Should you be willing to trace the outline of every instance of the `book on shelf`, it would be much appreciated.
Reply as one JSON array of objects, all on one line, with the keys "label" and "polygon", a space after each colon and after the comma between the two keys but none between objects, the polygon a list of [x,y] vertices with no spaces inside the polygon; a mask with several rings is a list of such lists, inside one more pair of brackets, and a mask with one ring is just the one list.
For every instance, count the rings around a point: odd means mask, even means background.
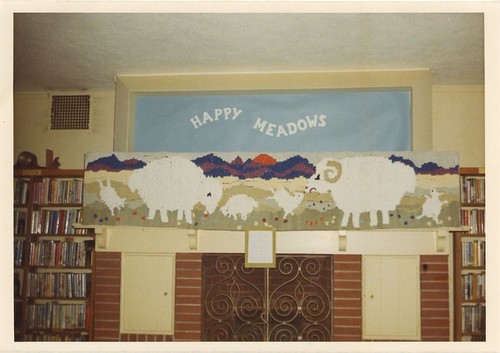
[{"label": "book on shelf", "polygon": [[72,334],[70,333],[59,333],[55,334],[44,332],[31,332],[25,335],[25,340],[28,341],[56,342],[85,342],[90,340],[89,335],[85,333]]},{"label": "book on shelf", "polygon": [[48,209],[34,210],[32,213],[31,225],[30,230],[32,234],[77,234],[77,230],[72,226],[81,220],[81,209],[77,208],[70,208],[68,209]]},{"label": "book on shelf", "polygon": [[454,244],[454,279],[455,283],[454,296],[455,303],[454,336],[455,340],[464,341],[485,341],[486,318],[486,245],[485,212],[486,205],[485,174],[480,168],[462,168],[460,179],[461,194],[460,199],[460,211],[462,230],[455,233]]},{"label": "book on shelf", "polygon": [[16,272],[14,274],[14,297],[20,297],[21,295],[21,281],[20,274]]},{"label": "book on shelf", "polygon": [[461,197],[461,202],[467,204],[484,204],[486,195],[485,190],[485,180],[484,176],[462,176],[461,181],[461,186],[462,190]]},{"label": "book on shelf", "polygon": [[480,267],[480,268],[485,266],[485,240],[474,240],[472,241],[466,241],[462,242],[462,266],[465,267]]},{"label": "book on shelf", "polygon": [[463,301],[473,301],[484,300],[486,295],[485,290],[485,272],[479,273],[468,273],[462,274],[461,278],[462,298]]},{"label": "book on shelf", "polygon": [[14,266],[16,267],[20,267],[23,265],[24,253],[24,248],[25,240],[23,239],[18,239],[14,240]]},{"label": "book on shelf", "polygon": [[87,306],[85,303],[79,304],[64,304],[62,303],[49,301],[45,303],[35,303],[27,305],[27,328],[30,329],[57,330],[64,330],[87,329]]},{"label": "book on shelf", "polygon": [[25,210],[14,210],[14,235],[24,235],[26,231],[27,211]]},{"label": "book on shelf", "polygon": [[462,308],[462,333],[466,335],[475,334],[484,334],[485,330],[486,316],[486,307],[483,305],[463,305]]},{"label": "book on shelf", "polygon": [[462,225],[469,228],[469,234],[479,235],[483,235],[485,232],[485,209],[481,208],[482,209],[476,208],[462,208],[461,213]]},{"label": "book on shelf", "polygon": [[14,205],[26,205],[28,201],[29,187],[29,180],[20,178],[16,178],[15,180],[14,178]]},{"label": "book on shelf", "polygon": [[59,272],[55,273],[28,273],[27,294],[28,297],[60,298],[73,299],[84,299],[88,297],[90,288],[91,274],[89,273],[78,273]]},{"label": "book on shelf", "polygon": [[42,178],[44,179],[35,181],[34,186],[33,199],[33,203],[38,204],[78,204],[82,203],[83,187],[83,180],[79,179]]},{"label": "book on shelf", "polygon": [[91,265],[91,254],[92,250],[85,241],[77,241],[43,240],[38,240],[40,241],[30,243],[29,256],[29,266],[54,267],[87,267]]},{"label": "book on shelf", "polygon": [[13,214],[14,274],[15,341],[92,341],[92,311],[93,301],[91,296],[93,276],[93,254],[95,243],[94,230],[78,226],[81,222],[83,197],[83,170],[53,170],[44,168],[33,170],[14,170],[14,210]]},{"label": "book on shelf", "polygon": [[14,302],[14,325],[15,327],[19,327],[21,323],[23,318],[22,315],[22,306],[20,302]]}]

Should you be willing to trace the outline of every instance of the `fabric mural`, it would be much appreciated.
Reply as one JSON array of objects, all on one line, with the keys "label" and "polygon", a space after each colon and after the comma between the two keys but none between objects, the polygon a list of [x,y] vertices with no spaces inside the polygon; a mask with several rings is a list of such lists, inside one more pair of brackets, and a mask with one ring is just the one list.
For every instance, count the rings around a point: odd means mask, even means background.
[{"label": "fabric mural", "polygon": [[83,223],[89,225],[193,228],[198,229],[241,230],[256,226],[271,226],[278,230],[397,229],[446,228],[459,227],[459,181],[458,154],[442,152],[312,153],[164,153],[135,153],[90,153],[86,154]]}]

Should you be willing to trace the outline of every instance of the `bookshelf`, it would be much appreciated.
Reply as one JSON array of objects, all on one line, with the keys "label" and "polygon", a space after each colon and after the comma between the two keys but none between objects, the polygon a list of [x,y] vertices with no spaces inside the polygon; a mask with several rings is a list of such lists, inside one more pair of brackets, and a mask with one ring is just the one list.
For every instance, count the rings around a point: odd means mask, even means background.
[{"label": "bookshelf", "polygon": [[460,172],[461,196],[461,219],[463,230],[454,234],[454,307],[454,340],[459,341],[485,341],[486,306],[485,259],[486,245],[485,222],[485,174],[479,168],[462,168]]},{"label": "bookshelf", "polygon": [[93,260],[95,238],[94,229],[73,227],[81,219],[83,187],[83,170],[38,169],[14,169],[14,311],[15,341],[92,341],[93,287],[92,282],[94,273]]}]

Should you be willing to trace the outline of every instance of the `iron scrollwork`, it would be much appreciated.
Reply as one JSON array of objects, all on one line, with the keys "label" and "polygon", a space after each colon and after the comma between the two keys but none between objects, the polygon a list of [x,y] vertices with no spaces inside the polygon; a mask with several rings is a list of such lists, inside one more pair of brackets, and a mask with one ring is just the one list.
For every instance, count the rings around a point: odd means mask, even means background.
[{"label": "iron scrollwork", "polygon": [[204,269],[205,293],[204,298],[205,308],[204,312],[205,316],[204,323],[205,323],[204,336],[205,340],[214,341],[262,341],[265,337],[265,297],[263,290],[264,269],[244,268],[244,257],[238,256],[216,256],[206,255],[204,261]]},{"label": "iron scrollwork", "polygon": [[209,341],[327,341],[331,339],[331,258],[327,256],[278,256],[276,269],[244,268],[244,257],[239,255],[220,255],[206,254],[204,258],[204,328],[203,339]]}]

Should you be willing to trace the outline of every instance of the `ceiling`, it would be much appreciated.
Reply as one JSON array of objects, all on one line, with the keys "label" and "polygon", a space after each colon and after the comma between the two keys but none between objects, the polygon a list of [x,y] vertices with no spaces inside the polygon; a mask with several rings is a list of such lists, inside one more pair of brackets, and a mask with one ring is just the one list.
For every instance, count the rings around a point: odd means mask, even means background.
[{"label": "ceiling", "polygon": [[14,91],[114,90],[114,76],[122,75],[197,73],[374,70],[431,69],[434,84],[471,85],[484,84],[484,26],[482,13],[250,13],[161,13],[15,13],[14,18]]}]

